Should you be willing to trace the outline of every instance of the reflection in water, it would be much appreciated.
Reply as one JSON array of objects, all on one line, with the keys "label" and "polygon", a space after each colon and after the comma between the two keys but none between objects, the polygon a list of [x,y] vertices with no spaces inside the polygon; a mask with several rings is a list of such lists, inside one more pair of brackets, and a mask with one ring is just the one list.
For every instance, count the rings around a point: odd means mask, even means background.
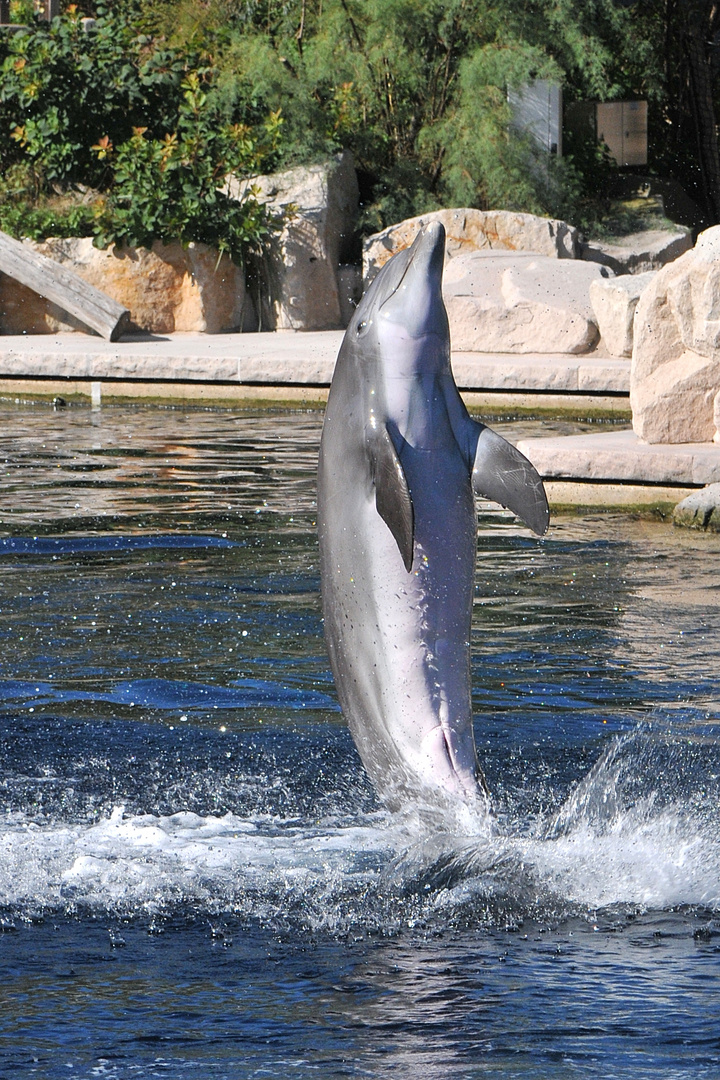
[{"label": "reflection in water", "polygon": [[259,1076],[558,1077],[602,1075],[637,1078],[717,1076],[720,1064],[715,1021],[720,894],[718,706],[720,539],[611,515],[558,520],[544,542],[485,507],[481,517],[472,647],[477,744],[496,801],[493,825],[476,835],[439,832],[412,811],[393,819],[376,802],[336,706],[322,641],[314,519],[314,470],[322,418],[314,413],[262,415],[112,408],[101,412],[2,409],[3,480],[0,497],[0,930],[0,968],[6,992],[0,1003],[0,1076],[237,1077]]},{"label": "reflection in water", "polygon": [[197,515],[234,519],[238,514],[265,510],[307,512],[314,506],[314,475],[322,414],[306,413],[233,416],[225,413],[199,412],[191,414],[191,428],[187,417],[178,411],[141,409],[107,409],[96,415],[77,408],[57,413],[5,410],[0,438],[0,464],[5,461],[0,515],[7,525],[44,524],[89,518],[121,516],[125,519],[168,511],[176,524],[183,524]]}]

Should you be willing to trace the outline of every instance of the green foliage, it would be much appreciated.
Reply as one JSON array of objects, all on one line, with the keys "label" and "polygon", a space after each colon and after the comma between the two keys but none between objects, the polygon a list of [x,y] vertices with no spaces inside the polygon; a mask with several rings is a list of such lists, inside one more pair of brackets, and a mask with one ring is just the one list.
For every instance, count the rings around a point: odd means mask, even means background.
[{"label": "green foliage", "polygon": [[443,166],[443,188],[450,202],[461,205],[478,205],[485,208],[499,207],[538,213],[559,213],[566,198],[568,169],[537,146],[530,137],[514,128],[512,111],[508,101],[508,91],[518,89],[536,79],[561,80],[562,74],[557,64],[542,49],[511,40],[504,46],[493,44],[481,46],[463,60],[458,72],[458,89],[455,109],[424,136],[426,143],[445,150]]},{"label": "green foliage", "polygon": [[160,134],[170,128],[181,97],[180,87],[188,69],[188,60],[164,48],[155,48],[135,28],[121,6],[118,11],[100,17],[95,31],[85,34],[77,11],[70,7],[68,14],[48,25],[41,23],[4,39],[4,53],[0,82],[0,166],[4,170],[18,160],[28,161],[40,167],[47,182],[65,183],[79,181],[98,187],[107,179],[106,167],[89,148],[106,134],[116,144],[129,137],[134,126],[147,124]]},{"label": "green foliage", "polygon": [[[567,102],[642,96],[659,103],[667,92],[662,35],[667,26],[659,0],[638,0],[633,6],[613,0],[294,0],[86,0],[98,21],[92,33],[83,32],[79,11],[71,5],[50,27],[37,22],[26,32],[0,37],[0,174],[7,179],[16,166],[29,171],[25,211],[0,194],[0,218],[34,234],[47,222],[94,232],[98,243],[176,238],[212,242],[238,259],[259,246],[271,225],[248,189],[240,203],[227,198],[222,182],[229,172],[245,177],[280,166],[314,161],[346,147],[354,152],[361,179],[364,231],[374,231],[393,221],[447,204],[514,209],[563,216],[587,226],[607,211],[603,204],[611,168],[590,138],[568,139],[562,160],[550,156],[515,125],[507,94],[538,78],[560,82]],[[93,207],[61,199],[80,186],[101,192]]]},{"label": "green foliage", "polygon": [[[211,100],[217,75],[211,54],[204,48],[177,49],[145,32],[149,24],[140,2],[129,0],[107,5],[98,0],[96,29],[86,33],[74,6],[50,25],[37,23],[25,31],[0,38],[0,126],[1,226],[14,233],[37,236],[46,229],[56,235],[92,233],[100,246],[112,242],[150,243],[155,239],[208,242],[241,262],[247,252],[259,249],[274,224],[248,188],[240,201],[218,190],[228,174],[253,175],[275,164],[282,127],[281,113],[257,110],[250,125],[232,109],[217,110]],[[92,207],[78,206],[71,193],[79,187],[96,189],[100,194]],[[19,169],[25,177],[24,188],[12,206],[8,197]]]},{"label": "green foliage", "polygon": [[32,21],[36,13],[36,6],[33,0],[11,0],[10,5],[10,22],[16,24],[25,24]]},{"label": "green foliage", "polygon": [[147,129],[139,127],[115,152],[104,140],[92,148],[99,156],[106,156],[113,164],[114,176],[112,189],[98,219],[96,238],[101,247],[113,242],[150,246],[155,239],[207,242],[241,263],[246,252],[259,250],[273,223],[256,199],[251,185],[246,187],[243,198],[234,199],[221,190],[229,174],[243,176],[255,170],[259,160],[271,160],[279,140],[283,120],[279,113],[269,115],[260,134],[241,124],[216,125],[206,107],[206,96],[197,73],[191,73],[182,85],[183,99],[178,111],[176,129],[162,138],[147,138]]},{"label": "green foliage", "polygon": [[26,165],[17,164],[9,168],[0,182],[0,229],[13,235],[42,240],[49,236],[59,236],[64,237],[93,235],[96,217],[93,192],[76,192],[60,195],[43,193],[37,181],[37,173]]},{"label": "green foliage", "polygon": [[610,0],[533,0],[520,4],[513,0],[292,0],[283,3],[238,1],[225,32],[218,92],[226,104],[252,109],[282,108],[286,121],[283,160],[305,161],[342,146],[352,149],[365,181],[364,229],[373,230],[395,220],[449,203],[512,208],[545,213],[574,213],[591,199],[592,178],[583,174],[584,160],[553,160],[513,126],[507,91],[537,78],[552,78],[562,83],[567,98],[610,98],[638,93],[641,64],[632,31],[633,13]]}]

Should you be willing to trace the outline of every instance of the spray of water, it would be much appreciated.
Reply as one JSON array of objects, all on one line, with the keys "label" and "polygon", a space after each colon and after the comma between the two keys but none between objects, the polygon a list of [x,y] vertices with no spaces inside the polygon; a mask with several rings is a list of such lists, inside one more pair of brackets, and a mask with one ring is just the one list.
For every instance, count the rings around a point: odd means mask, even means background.
[{"label": "spray of water", "polygon": [[92,824],[34,823],[28,811],[7,815],[0,830],[0,904],[7,920],[49,909],[102,911],[129,916],[165,917],[180,909],[208,915],[225,914],[271,923],[298,924],[341,934],[356,926],[390,932],[402,926],[464,920],[477,922],[577,914],[618,905],[657,910],[681,904],[720,908],[720,805],[715,757],[703,740],[671,737],[667,732],[646,728],[615,740],[557,811],[532,822],[507,819],[433,819],[426,808],[409,808],[405,814],[329,815],[318,821],[267,814],[207,816],[184,812],[166,816],[125,813],[122,806]]}]

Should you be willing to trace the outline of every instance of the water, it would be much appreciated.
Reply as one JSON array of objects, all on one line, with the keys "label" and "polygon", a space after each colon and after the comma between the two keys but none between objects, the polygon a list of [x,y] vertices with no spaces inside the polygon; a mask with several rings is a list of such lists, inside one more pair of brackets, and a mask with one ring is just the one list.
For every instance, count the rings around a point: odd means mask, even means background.
[{"label": "water", "polygon": [[719,743],[720,539],[609,514],[557,520],[543,542],[488,507],[482,513],[472,645],[477,744],[495,801],[495,818],[438,834],[412,815],[393,819],[378,805],[338,711],[322,643],[314,517],[314,474],[320,415],[2,407],[0,422],[0,1078],[243,1080],[250,1077],[549,1078],[720,1078],[720,756]]}]

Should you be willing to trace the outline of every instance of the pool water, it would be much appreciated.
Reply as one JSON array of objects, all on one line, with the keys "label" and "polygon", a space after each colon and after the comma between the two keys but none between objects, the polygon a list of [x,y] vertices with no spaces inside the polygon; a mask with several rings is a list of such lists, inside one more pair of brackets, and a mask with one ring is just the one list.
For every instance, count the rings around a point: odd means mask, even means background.
[{"label": "pool water", "polygon": [[[546,1078],[711,1078],[720,1077],[720,537],[675,530],[669,524],[603,514],[558,518],[542,541],[497,509],[481,506],[472,648],[476,740],[494,800],[493,820],[440,831],[412,811],[392,818],[375,799],[337,706],[322,639],[315,517],[315,469],[322,414],[2,406],[0,421],[0,1078],[244,1080],[251,1077]],[[495,425],[509,437],[568,426],[526,423]]]}]

